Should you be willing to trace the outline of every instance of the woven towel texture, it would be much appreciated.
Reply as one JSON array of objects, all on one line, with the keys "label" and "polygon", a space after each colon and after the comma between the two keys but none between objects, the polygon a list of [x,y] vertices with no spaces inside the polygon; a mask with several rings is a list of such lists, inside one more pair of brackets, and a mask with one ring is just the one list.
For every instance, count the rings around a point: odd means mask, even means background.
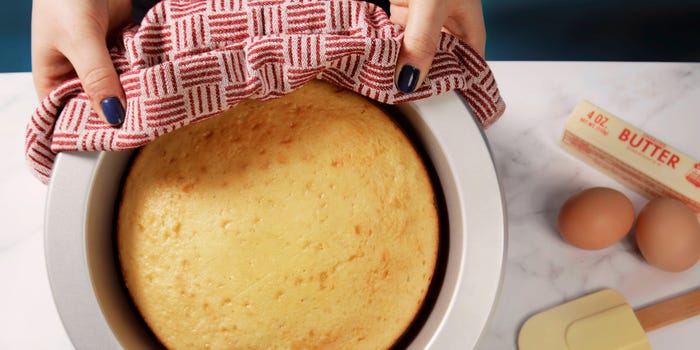
[{"label": "woven towel texture", "polygon": [[31,117],[26,134],[26,156],[32,171],[42,182],[48,182],[57,151],[122,150],[141,146],[162,135],[178,128],[213,116],[246,99],[266,100],[287,94],[313,79],[325,80],[383,103],[396,104],[425,98],[455,89],[463,95],[479,122],[485,127],[494,122],[506,109],[487,63],[466,44],[447,34],[441,36],[437,54],[424,84],[412,94],[402,94],[394,87],[394,73],[403,34],[401,27],[390,22],[384,11],[372,4],[351,0],[312,1],[266,0],[176,0],[162,2],[150,11],[140,25],[133,25],[123,30],[120,45],[110,51],[127,97],[126,117],[122,127],[114,128],[102,121],[92,109],[78,79],[65,82],[44,99]]}]

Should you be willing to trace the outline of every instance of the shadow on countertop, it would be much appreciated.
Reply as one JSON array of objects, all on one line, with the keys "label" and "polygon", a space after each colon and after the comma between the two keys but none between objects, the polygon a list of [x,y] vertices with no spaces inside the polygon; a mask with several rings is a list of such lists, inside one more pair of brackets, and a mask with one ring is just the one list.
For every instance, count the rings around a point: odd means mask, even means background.
[{"label": "shadow on countertop", "polygon": [[[487,60],[585,60],[608,61],[663,61],[700,62],[700,1],[695,0],[483,0],[488,36],[486,56]],[[19,72],[31,70],[30,31],[31,1],[16,1],[3,4],[3,9],[0,13],[0,43],[2,50],[0,57],[0,72]]]}]

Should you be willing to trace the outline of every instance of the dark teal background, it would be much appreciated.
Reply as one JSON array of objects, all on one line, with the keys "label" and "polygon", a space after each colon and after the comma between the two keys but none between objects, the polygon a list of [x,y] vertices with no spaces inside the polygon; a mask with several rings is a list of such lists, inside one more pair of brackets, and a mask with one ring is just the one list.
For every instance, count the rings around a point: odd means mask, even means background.
[{"label": "dark teal background", "polygon": [[0,72],[31,71],[30,52],[30,30],[31,8],[31,1],[27,0],[2,0],[0,3]]},{"label": "dark teal background", "polygon": [[483,0],[487,29],[487,59],[498,60],[604,60],[627,61],[700,61],[700,0]]},{"label": "dark teal background", "polygon": [[[689,61],[700,62],[700,0],[487,0],[483,0],[488,36],[486,57],[490,60],[598,60],[651,61]],[[31,1],[23,0],[4,0],[0,7],[0,72],[30,71],[30,35]]]}]

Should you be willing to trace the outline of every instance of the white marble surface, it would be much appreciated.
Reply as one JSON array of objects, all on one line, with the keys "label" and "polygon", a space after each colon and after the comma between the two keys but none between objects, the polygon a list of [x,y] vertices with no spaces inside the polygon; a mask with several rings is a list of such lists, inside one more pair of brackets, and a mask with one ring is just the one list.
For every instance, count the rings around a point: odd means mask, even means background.
[{"label": "white marble surface", "polygon": [[[586,98],[700,160],[700,119],[697,110],[700,105],[700,64],[640,63],[510,62],[491,62],[508,109],[502,119],[487,131],[507,201],[509,224],[508,252],[501,296],[495,308],[491,322],[479,345],[480,350],[515,349],[519,327],[528,316],[563,302],[606,287],[621,291],[633,307],[643,306],[700,286],[700,265],[684,273],[668,273],[657,270],[644,262],[628,239],[601,252],[582,251],[567,245],[559,237],[555,228],[558,208],[569,195],[580,189],[592,186],[607,186],[619,189],[629,195],[638,210],[646,200],[616,182],[562,151],[558,144],[566,117],[580,99]],[[30,75],[26,74],[0,74],[0,147],[4,163],[0,174],[0,349],[72,349],[53,304],[44,264],[42,226],[46,188],[29,174],[23,158],[24,126],[35,104],[35,98]],[[649,338],[655,350],[687,350],[700,348],[700,316],[650,333]]]}]

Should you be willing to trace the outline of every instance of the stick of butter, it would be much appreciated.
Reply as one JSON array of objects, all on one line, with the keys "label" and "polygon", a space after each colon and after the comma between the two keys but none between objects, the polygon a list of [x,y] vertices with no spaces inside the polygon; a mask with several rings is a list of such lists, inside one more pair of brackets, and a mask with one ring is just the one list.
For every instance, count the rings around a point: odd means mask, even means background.
[{"label": "stick of butter", "polygon": [[700,163],[661,141],[594,105],[584,100],[575,108],[566,124],[561,144],[564,149],[615,178],[648,198],[667,197],[678,199],[684,203],[700,217]]}]

